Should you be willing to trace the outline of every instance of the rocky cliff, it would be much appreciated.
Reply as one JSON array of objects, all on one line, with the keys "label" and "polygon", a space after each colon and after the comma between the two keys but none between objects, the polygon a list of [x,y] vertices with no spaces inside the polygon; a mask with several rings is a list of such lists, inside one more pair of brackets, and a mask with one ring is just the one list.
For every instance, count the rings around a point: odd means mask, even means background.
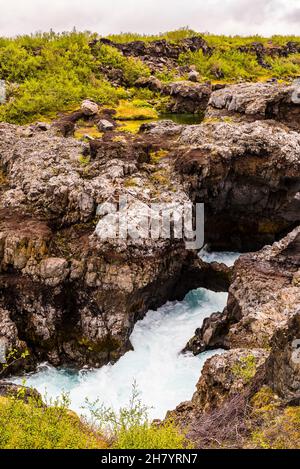
[{"label": "rocky cliff", "polygon": [[[260,433],[271,440],[274,436],[268,434],[267,427],[274,425],[276,437],[281,438],[281,431],[278,425],[282,418],[286,421],[287,433],[294,425],[288,420],[286,413],[298,412],[300,398],[299,321],[300,316],[299,259],[299,227],[285,238],[272,246],[267,246],[257,253],[241,256],[235,265],[227,306],[224,311],[205,320],[202,327],[197,330],[195,336],[188,344],[184,352],[192,351],[196,354],[209,348],[225,347],[231,350],[220,355],[215,355],[205,363],[202,373],[191,401],[180,404],[175,411],[169,413],[167,417],[172,417],[181,425],[190,429],[190,437],[195,440],[197,445],[211,447],[225,446],[244,447],[256,447],[257,443],[254,436]],[[212,425],[217,418],[219,423],[218,429]],[[293,436],[299,444],[299,434]]]},{"label": "rocky cliff", "polygon": [[[113,123],[113,113],[109,113],[112,124],[100,139],[87,143],[57,135],[66,122],[76,123],[80,115],[97,122],[103,115],[93,103],[84,102],[81,111],[50,126],[41,124],[25,127],[4,124],[0,125],[0,166],[1,170],[0,201],[0,281],[1,333],[7,348],[30,348],[32,364],[40,360],[47,360],[56,365],[64,363],[101,366],[109,361],[114,361],[130,348],[129,337],[136,320],[142,317],[148,309],[158,307],[169,299],[181,298],[192,288],[207,286],[216,290],[228,288],[230,275],[226,270],[208,266],[198,261],[195,252],[186,250],[183,240],[165,239],[116,239],[109,232],[114,219],[109,207],[96,214],[99,204],[118,203],[120,196],[126,196],[131,207],[129,215],[132,224],[144,225],[138,214],[143,207],[153,202],[167,203],[174,206],[192,201],[205,203],[205,241],[215,248],[253,250],[277,239],[299,222],[300,149],[299,134],[272,121],[248,123],[209,122],[194,126],[178,125],[169,120],[143,125],[137,136],[119,132]],[[248,286],[253,264],[262,271],[261,289],[265,278],[275,275],[281,286],[293,285],[293,273],[280,275],[280,259],[266,264],[269,247],[262,253],[240,260],[241,275],[236,272],[230,291],[225,323],[232,329],[223,346],[234,343],[236,324],[242,315],[243,305],[234,306],[244,281]],[[252,321],[254,339],[262,345],[265,333],[257,334],[255,317]],[[272,317],[262,311],[269,329],[274,330]],[[224,315],[216,321],[218,331],[224,329]],[[245,345],[252,345],[251,335],[246,332]],[[247,308],[244,321],[249,323],[251,316]],[[244,303],[248,296],[242,293]]]}]

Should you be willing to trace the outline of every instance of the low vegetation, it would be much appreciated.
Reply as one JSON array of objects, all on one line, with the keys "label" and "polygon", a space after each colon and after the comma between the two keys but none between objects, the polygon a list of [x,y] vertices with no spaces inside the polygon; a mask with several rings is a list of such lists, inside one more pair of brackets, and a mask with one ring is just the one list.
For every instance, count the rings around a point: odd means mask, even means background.
[{"label": "low vegetation", "polygon": [[158,118],[157,112],[145,101],[139,100],[137,99],[130,102],[128,101],[121,101],[116,109],[116,115],[115,117],[119,120],[126,120],[124,121],[133,120],[141,120],[154,119]]},{"label": "low vegetation", "polygon": [[245,357],[242,357],[239,361],[239,362],[234,365],[232,371],[235,376],[242,379],[246,382],[250,381],[254,376],[256,372],[257,366],[255,356],[251,354],[250,354]]},{"label": "low vegetation", "polygon": [[0,449],[85,449],[106,448],[107,444],[103,438],[68,409],[68,401],[64,399],[53,402],[46,406],[34,397],[29,398],[26,402],[22,399],[22,395],[15,397],[0,397]]},{"label": "low vegetation", "polygon": [[252,429],[252,437],[251,446],[264,449],[300,449],[300,407],[297,406],[281,408],[280,401],[270,388],[264,386],[252,399],[252,421],[258,420],[258,424],[256,428]]},{"label": "low vegetation", "polygon": [[[99,36],[90,32],[73,32],[57,34],[51,31],[47,33],[40,33],[12,38],[0,38],[0,79],[7,83],[7,103],[0,105],[0,121],[22,124],[32,122],[39,119],[53,119],[58,113],[75,109],[82,99],[88,98],[107,106],[117,107],[120,119],[144,119],[153,118],[156,113],[155,109],[163,110],[166,97],[155,95],[152,91],[135,88],[137,78],[150,76],[149,67],[137,58],[125,57],[115,48],[109,45],[97,43],[91,48],[90,43]],[[155,73],[158,79],[166,82],[187,77],[183,74],[179,77],[177,67],[182,66],[194,65],[200,74],[200,81],[211,80],[221,82],[233,82],[239,80],[265,80],[272,77],[285,80],[300,76],[300,54],[292,54],[287,57],[266,57],[265,61],[269,68],[262,67],[257,61],[256,54],[252,52],[240,51],[239,47],[248,46],[255,42],[261,42],[266,47],[283,46],[289,41],[300,42],[300,37],[275,36],[271,38],[254,37],[230,37],[205,34],[201,35],[213,49],[211,55],[205,55],[200,51],[181,54],[175,68],[158,69]],[[172,43],[177,43],[183,39],[200,34],[186,27],[178,30],[156,35],[141,35],[129,33],[109,36],[111,40],[118,42],[141,40],[147,42],[159,39],[164,39]],[[121,80],[115,82],[107,72],[116,72],[117,76],[121,76]],[[137,105],[134,101],[143,101],[143,105]]]}]

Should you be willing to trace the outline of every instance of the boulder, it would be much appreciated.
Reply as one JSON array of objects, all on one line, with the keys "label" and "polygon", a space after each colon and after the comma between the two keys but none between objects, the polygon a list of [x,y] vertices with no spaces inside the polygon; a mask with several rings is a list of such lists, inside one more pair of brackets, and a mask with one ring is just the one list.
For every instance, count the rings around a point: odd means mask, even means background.
[{"label": "boulder", "polygon": [[84,100],[81,104],[81,110],[85,116],[93,116],[99,113],[99,106],[94,102],[89,100]]},{"label": "boulder", "polygon": [[106,131],[113,130],[115,126],[115,124],[106,119],[101,119],[97,122],[97,126],[100,132],[101,131]]},{"label": "boulder", "polygon": [[198,82],[199,80],[200,74],[195,70],[191,70],[193,71],[189,72],[188,76],[188,80],[192,82]]},{"label": "boulder", "polygon": [[212,87],[210,83],[206,83],[202,84],[198,83],[193,83],[190,81],[178,81],[167,84],[163,89],[163,93],[168,95],[171,97],[171,101],[168,107],[168,111],[176,113],[198,113],[205,110],[207,106],[210,96],[212,92]]},{"label": "boulder", "polygon": [[[216,123],[193,126],[178,125],[171,121],[147,124],[138,135],[118,134],[119,139],[111,139],[108,132],[88,146],[73,138],[66,138],[32,128],[32,137],[23,135],[27,128],[0,123],[0,166],[5,175],[5,186],[1,185],[0,200],[0,307],[4,312],[0,326],[12,345],[20,341],[29,349],[33,362],[46,360],[55,365],[65,364],[99,366],[116,360],[131,347],[129,338],[135,323],[150,309],[160,306],[168,300],[181,299],[190,289],[205,285],[220,290],[228,288],[232,272],[224,266],[201,263],[194,251],[187,251],[183,239],[122,238],[111,236],[106,228],[112,225],[114,212],[107,209],[107,204],[117,207],[120,195],[127,198],[133,227],[138,205],[142,207],[156,200],[175,206],[197,201],[206,202],[207,241],[232,249],[234,244],[252,248],[264,241],[276,236],[296,223],[299,216],[297,201],[299,166],[299,134],[265,122],[245,124]],[[240,317],[231,311],[230,335],[226,339],[227,347],[231,346],[231,327]],[[260,345],[262,335],[253,327],[252,339],[256,336]],[[267,325],[269,331],[277,320],[276,315]],[[236,344],[240,343],[246,334],[241,333]],[[246,348],[249,341],[241,346]]]}]

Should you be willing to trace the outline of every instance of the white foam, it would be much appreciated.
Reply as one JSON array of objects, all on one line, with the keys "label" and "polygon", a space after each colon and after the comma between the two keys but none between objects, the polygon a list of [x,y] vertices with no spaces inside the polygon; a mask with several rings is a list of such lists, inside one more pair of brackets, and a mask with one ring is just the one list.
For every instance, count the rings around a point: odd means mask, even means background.
[{"label": "white foam", "polygon": [[198,255],[199,255],[200,259],[204,261],[205,262],[216,262],[223,263],[229,267],[233,266],[235,261],[239,258],[240,254],[241,253],[233,252],[210,252],[207,247],[208,246],[204,246]]}]

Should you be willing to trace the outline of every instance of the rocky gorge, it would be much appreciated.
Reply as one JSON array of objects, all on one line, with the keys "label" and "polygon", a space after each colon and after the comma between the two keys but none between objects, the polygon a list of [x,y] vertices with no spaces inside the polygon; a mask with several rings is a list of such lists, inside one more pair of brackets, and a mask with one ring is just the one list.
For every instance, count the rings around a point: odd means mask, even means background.
[{"label": "rocky gorge", "polygon": [[[209,350],[222,349],[226,351],[207,360],[192,398],[167,414],[188,430],[188,436],[199,447],[247,447],[254,443],[249,440],[253,422],[264,431],[265,419],[256,415],[262,406],[258,401],[267,395],[267,403],[272,406],[272,419],[279,419],[288,409],[300,406],[300,368],[297,351],[300,334],[300,141],[299,127],[300,107],[296,85],[277,83],[242,83],[220,86],[189,80],[174,81],[166,85],[151,76],[138,80],[137,87],[149,88],[171,98],[169,112],[204,112],[204,121],[197,125],[179,124],[171,120],[155,120],[143,124],[137,134],[121,131],[113,110],[103,108],[90,100],[85,100],[81,107],[48,123],[39,122],[24,126],[0,122],[0,339],[7,355],[14,349],[20,354],[27,350],[29,355],[13,363],[6,374],[35,370],[38,363],[46,361],[54,366],[98,367],[115,362],[132,348],[130,336],[137,321],[143,318],[148,310],[155,310],[169,301],[182,300],[189,291],[202,287],[218,292],[229,292],[224,311],[212,311],[182,351],[196,355]],[[114,218],[109,207],[120,202],[120,197],[126,197],[131,223],[144,223],[138,216],[144,206],[157,202],[174,207],[191,202],[205,204],[205,242],[211,251],[235,251],[243,253],[231,268],[221,263],[200,260],[197,250],[187,250],[183,239],[118,239],[109,234]],[[127,56],[140,57],[155,68],[163,53],[170,64],[183,51],[160,42],[150,45],[109,43]],[[100,137],[80,140],[73,135],[82,122],[102,128]],[[208,55],[212,52],[205,42],[193,39],[182,44],[184,50],[201,50]]]}]

